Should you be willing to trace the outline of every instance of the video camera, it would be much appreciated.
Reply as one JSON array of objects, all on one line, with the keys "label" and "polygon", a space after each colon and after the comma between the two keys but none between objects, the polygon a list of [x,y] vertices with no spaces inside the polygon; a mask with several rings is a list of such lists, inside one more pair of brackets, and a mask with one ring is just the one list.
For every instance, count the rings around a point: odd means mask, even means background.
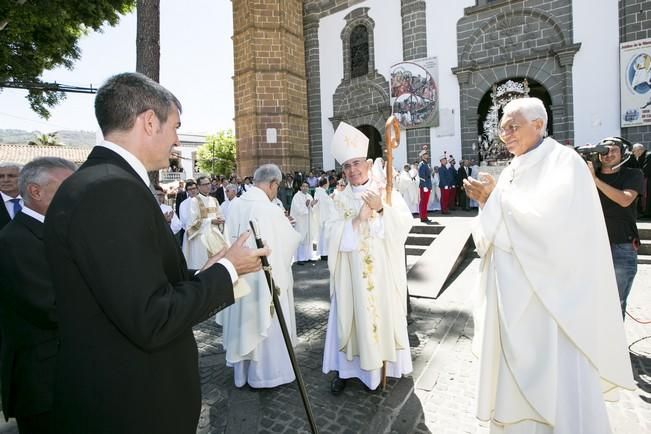
[{"label": "video camera", "polygon": [[609,152],[609,147],[605,145],[601,144],[588,144],[583,146],[577,147],[576,150],[586,162],[588,161],[592,162],[594,168],[597,172],[600,169],[601,163],[599,159],[599,155],[607,155]]}]

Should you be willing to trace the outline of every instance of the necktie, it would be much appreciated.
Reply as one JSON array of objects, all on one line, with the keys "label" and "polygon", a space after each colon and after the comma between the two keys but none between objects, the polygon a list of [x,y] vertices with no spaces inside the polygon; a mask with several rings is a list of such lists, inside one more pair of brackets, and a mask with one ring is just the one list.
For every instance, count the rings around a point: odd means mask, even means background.
[{"label": "necktie", "polygon": [[11,200],[9,201],[13,203],[13,207],[14,217],[22,210],[22,206],[20,204],[20,199],[18,198],[9,199]]}]

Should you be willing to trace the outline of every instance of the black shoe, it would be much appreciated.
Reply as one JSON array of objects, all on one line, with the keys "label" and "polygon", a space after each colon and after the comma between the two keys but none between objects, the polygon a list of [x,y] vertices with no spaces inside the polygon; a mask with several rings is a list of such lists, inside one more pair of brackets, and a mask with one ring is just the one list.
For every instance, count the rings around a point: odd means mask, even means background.
[{"label": "black shoe", "polygon": [[305,261],[297,261],[296,264],[301,266],[305,265]]},{"label": "black shoe", "polygon": [[338,395],[342,393],[346,386],[346,379],[341,379],[338,375],[336,376],[335,376],[331,382],[330,389],[332,394],[334,395]]},{"label": "black shoe", "polygon": [[326,254],[325,256],[321,256],[321,260],[323,261],[327,261],[328,260],[328,256]]},{"label": "black shoe", "polygon": [[425,219],[424,219],[419,220],[423,223],[431,223],[431,220],[427,218]]}]

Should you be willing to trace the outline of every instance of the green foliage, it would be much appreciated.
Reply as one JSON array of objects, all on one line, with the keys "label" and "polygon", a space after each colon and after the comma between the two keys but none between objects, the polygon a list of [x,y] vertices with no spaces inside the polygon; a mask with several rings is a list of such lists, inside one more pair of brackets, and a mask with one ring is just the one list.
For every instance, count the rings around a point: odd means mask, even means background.
[{"label": "green foliage", "polygon": [[224,175],[229,176],[235,168],[236,147],[235,140],[232,130],[219,131],[217,135],[211,135],[206,137],[206,143],[199,147],[197,151],[197,161],[200,171],[204,173],[209,173],[213,175]]},{"label": "green foliage", "polygon": [[57,133],[50,133],[46,134],[40,134],[36,136],[35,141],[30,141],[28,144],[32,146],[63,146],[63,143],[60,142],[56,134]]},{"label": "green foliage", "polygon": [[[42,83],[40,77],[43,72],[61,66],[71,69],[75,60],[79,59],[80,53],[77,43],[80,37],[92,30],[99,31],[104,23],[116,25],[121,15],[131,12],[136,1],[128,0],[0,0],[0,28],[4,23],[4,28],[0,29],[0,82],[17,82]],[[49,116],[49,109],[66,97],[64,93],[39,89],[31,89],[27,97],[32,109],[46,120]]]}]

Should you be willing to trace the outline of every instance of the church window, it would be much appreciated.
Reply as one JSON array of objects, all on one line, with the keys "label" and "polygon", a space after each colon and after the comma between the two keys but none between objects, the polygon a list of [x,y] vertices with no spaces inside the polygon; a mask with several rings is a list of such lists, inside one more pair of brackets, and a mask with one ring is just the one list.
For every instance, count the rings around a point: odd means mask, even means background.
[{"label": "church window", "polygon": [[352,31],[350,35],[350,48],[351,70],[351,78],[363,76],[368,75],[369,51],[369,41],[367,28],[363,25],[357,25]]}]

